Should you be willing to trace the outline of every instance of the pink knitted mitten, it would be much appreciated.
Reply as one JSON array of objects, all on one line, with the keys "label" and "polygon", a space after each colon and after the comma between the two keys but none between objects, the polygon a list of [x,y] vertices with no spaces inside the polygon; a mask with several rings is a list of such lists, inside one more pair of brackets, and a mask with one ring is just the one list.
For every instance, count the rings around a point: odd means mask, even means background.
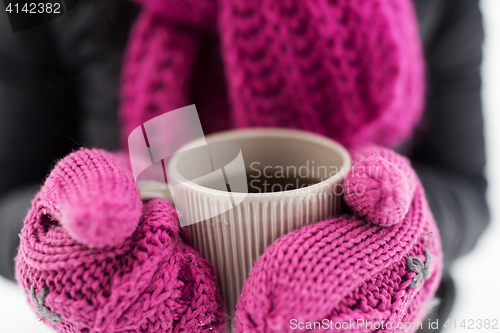
[{"label": "pink knitted mitten", "polygon": [[315,332],[328,330],[342,332],[374,332],[414,331],[425,314],[425,306],[434,294],[440,281],[442,265],[442,255],[439,233],[425,198],[424,190],[407,159],[390,150],[373,145],[357,146],[351,150],[354,163],[344,182],[344,198],[353,213],[304,227],[280,238],[259,258],[245,285],[237,306],[236,321],[236,332],[290,332],[299,329]]},{"label": "pink knitted mitten", "polygon": [[119,164],[112,154],[99,150],[82,149],[59,161],[36,197],[26,218],[16,259],[16,278],[26,293],[30,304],[47,324],[59,332],[187,332],[220,331],[223,327],[223,312],[212,265],[201,257],[192,247],[186,244],[186,235],[182,232],[175,211],[168,202],[158,199],[142,204],[138,190],[131,173]]}]

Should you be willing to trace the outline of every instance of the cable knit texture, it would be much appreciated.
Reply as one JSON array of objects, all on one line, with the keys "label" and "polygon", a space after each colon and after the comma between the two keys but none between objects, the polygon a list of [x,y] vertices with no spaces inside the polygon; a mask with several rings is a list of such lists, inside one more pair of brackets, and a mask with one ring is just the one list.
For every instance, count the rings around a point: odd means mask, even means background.
[{"label": "cable knit texture", "polygon": [[[408,0],[291,0],[283,1],[267,0],[257,1],[235,0],[138,0],[144,7],[134,27],[125,60],[122,101],[123,140],[125,144],[130,132],[145,121],[164,113],[196,102],[205,132],[212,132],[214,126],[219,130],[218,123],[230,127],[251,127],[255,126],[296,128],[326,135],[346,145],[366,141],[392,146],[407,138],[420,118],[424,96],[424,64],[416,19],[412,2]],[[206,68],[219,68],[217,61],[201,51],[208,45],[220,51],[224,66],[218,71],[207,72]],[[208,91],[212,94],[193,94],[196,86]],[[229,104],[223,102],[227,89]],[[209,43],[213,37],[220,43]],[[223,76],[226,82],[219,83]]]},{"label": "cable knit texture", "polygon": [[180,228],[176,212],[168,202],[158,199],[142,204],[131,173],[115,161],[112,155],[103,151],[82,149],[59,161],[34,200],[32,207],[26,218],[16,261],[16,279],[29,296],[32,308],[44,316],[43,320],[59,332],[189,332],[220,331],[223,327],[222,307],[213,267],[186,243],[187,237]]},{"label": "cable knit texture", "polygon": [[[381,200],[374,200],[375,185],[370,182],[366,192],[358,191],[358,198],[368,195],[368,200],[347,200],[349,207],[357,213],[336,218],[301,228],[282,237],[272,244],[258,260],[245,285],[237,306],[236,319],[236,332],[248,333],[289,332],[294,331],[291,320],[295,319],[297,323],[330,321],[336,323],[364,321],[386,323],[385,329],[375,329],[364,324],[355,328],[333,330],[341,332],[396,332],[398,323],[423,321],[425,305],[436,292],[441,276],[442,264],[442,254],[438,230],[426,201],[424,191],[410,166],[404,158],[387,149],[370,145],[356,147],[351,150],[354,160],[353,170],[366,164],[368,159],[377,158],[372,166],[379,167],[380,185],[376,192]],[[398,168],[397,185],[403,185],[412,201],[403,215],[398,205],[406,201],[384,200],[394,195],[395,186],[388,186],[394,170]],[[417,271],[407,265],[407,260],[419,261],[428,266],[427,271]],[[366,203],[371,205],[381,216],[367,214]],[[359,175],[353,173],[344,182],[351,181]],[[387,220],[389,207],[394,215]],[[317,326],[311,332],[325,331]],[[365,180],[366,174],[360,172],[359,177]],[[413,175],[402,179],[398,174]],[[417,330],[407,328],[406,333]]]}]

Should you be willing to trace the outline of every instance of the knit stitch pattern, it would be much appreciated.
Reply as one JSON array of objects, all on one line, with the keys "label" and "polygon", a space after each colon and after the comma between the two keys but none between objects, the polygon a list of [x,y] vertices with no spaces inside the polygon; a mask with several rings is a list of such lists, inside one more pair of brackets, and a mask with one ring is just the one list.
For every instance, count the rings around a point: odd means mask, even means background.
[{"label": "knit stitch pattern", "polygon": [[212,265],[201,257],[188,243],[188,237],[180,227],[176,212],[168,202],[158,199],[142,204],[131,173],[113,159],[112,154],[99,150],[82,149],[69,155],[58,163],[33,201],[32,207],[25,220],[16,261],[16,279],[25,292],[31,307],[43,315],[42,319],[58,332],[190,332],[221,331],[224,325],[222,305]]},{"label": "knit stitch pattern", "polygon": [[354,165],[349,171],[344,182],[345,189],[344,198],[346,202],[357,215],[364,218],[369,222],[385,226],[389,226],[399,223],[408,212],[418,182],[418,178],[413,169],[409,160],[389,149],[378,148],[372,144],[355,146],[350,149],[351,153],[355,156]]},{"label": "knit stitch pattern", "polygon": [[[269,0],[257,1],[235,0],[137,0],[143,5],[143,9],[133,29],[125,61],[122,96],[123,143],[131,131],[145,121],[161,114],[193,103],[197,104],[204,129],[207,133],[227,127],[284,127],[301,129],[328,136],[346,145],[367,141],[393,147],[409,136],[420,118],[424,102],[424,64],[413,3],[408,0]],[[201,51],[207,43],[214,49],[219,48],[224,66],[219,70],[218,62]],[[211,94],[194,94],[195,86],[200,90],[208,90]],[[208,43],[215,37],[220,43]]]},{"label": "knit stitch pattern", "polygon": [[[379,331],[386,332],[395,332],[397,323],[409,321],[414,322],[422,320],[424,315],[423,309],[437,289],[441,277],[442,263],[442,253],[439,233],[425,198],[424,190],[417,178],[404,178],[408,183],[405,188],[412,189],[412,199],[405,216],[394,224],[375,224],[366,217],[359,201],[351,201],[349,205],[353,211],[361,212],[339,217],[304,227],[285,235],[272,244],[259,259],[250,274],[237,305],[236,320],[236,332],[292,332],[291,318],[300,322],[320,322],[324,319],[339,323],[360,320],[372,322],[390,322],[393,326]],[[403,174],[414,172],[402,157],[384,148],[369,146],[366,148],[353,148],[354,167],[368,156],[376,156],[400,169]],[[408,268],[405,257],[416,257],[427,263],[426,248],[432,257],[427,279],[421,283],[411,286],[417,274]],[[339,329],[338,332],[371,332],[379,330],[370,327],[362,326],[353,329]],[[310,332],[322,332],[322,328],[317,327]],[[383,168],[380,173],[389,172],[392,168]],[[400,212],[396,209],[394,213],[398,218]],[[407,332],[415,331],[407,328]]]}]

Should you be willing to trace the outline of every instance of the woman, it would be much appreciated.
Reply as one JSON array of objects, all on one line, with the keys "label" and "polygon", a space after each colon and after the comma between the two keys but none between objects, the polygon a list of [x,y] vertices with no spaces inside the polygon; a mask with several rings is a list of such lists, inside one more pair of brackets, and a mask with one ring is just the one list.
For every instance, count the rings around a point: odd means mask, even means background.
[{"label": "woman", "polygon": [[[13,279],[15,255],[23,219],[40,184],[57,159],[79,146],[95,146],[111,150],[118,148],[119,130],[117,114],[121,63],[130,28],[140,9],[134,4],[119,0],[93,1],[80,2],[77,7],[57,20],[16,34],[11,33],[6,16],[1,17],[0,33],[3,41],[0,47],[1,113],[0,168],[0,273]],[[453,260],[470,251],[488,223],[489,219],[485,198],[486,182],[483,173],[485,162],[482,110],[480,94],[481,82],[479,73],[483,35],[482,21],[477,0],[414,0],[427,67],[427,108],[415,134],[395,150],[409,157],[421,181],[441,235],[445,262],[445,272],[438,294],[442,300],[438,310],[438,318],[446,318],[451,308],[454,292],[452,280],[446,273]],[[220,42],[210,31],[205,35],[209,50]],[[218,122],[211,127],[214,131],[229,127],[228,123]],[[207,52],[201,60],[220,56]],[[217,91],[219,83],[215,82],[213,90]],[[203,123],[211,121],[201,115]]]}]

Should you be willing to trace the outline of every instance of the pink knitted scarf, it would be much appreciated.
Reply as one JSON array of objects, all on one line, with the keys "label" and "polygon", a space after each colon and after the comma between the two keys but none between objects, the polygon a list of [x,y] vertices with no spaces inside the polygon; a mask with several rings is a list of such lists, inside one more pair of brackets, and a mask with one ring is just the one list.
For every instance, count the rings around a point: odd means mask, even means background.
[{"label": "pink knitted scarf", "polygon": [[196,103],[206,133],[236,127],[291,127],[326,135],[346,145],[367,141],[393,147],[409,136],[420,118],[424,100],[424,64],[414,9],[410,0],[291,0],[283,1],[267,0],[255,1],[233,0],[136,0],[143,5],[143,9],[133,28],[125,61],[122,96],[123,143],[130,132],[145,121],[163,113],[191,104]]}]

